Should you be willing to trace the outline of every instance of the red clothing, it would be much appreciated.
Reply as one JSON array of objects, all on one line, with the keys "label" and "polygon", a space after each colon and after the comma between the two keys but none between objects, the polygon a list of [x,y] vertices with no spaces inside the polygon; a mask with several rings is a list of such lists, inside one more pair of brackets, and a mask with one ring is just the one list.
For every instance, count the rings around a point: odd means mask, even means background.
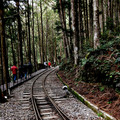
[{"label": "red clothing", "polygon": [[16,66],[12,66],[11,69],[12,73],[15,74],[17,73],[18,68]]},{"label": "red clothing", "polygon": [[51,62],[48,62],[48,66],[51,66]]}]

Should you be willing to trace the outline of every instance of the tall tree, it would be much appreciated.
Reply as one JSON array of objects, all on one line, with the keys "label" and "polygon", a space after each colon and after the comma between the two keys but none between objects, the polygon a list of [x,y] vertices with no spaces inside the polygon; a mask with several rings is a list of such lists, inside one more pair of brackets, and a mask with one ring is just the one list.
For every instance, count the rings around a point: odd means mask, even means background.
[{"label": "tall tree", "polygon": [[89,16],[90,22],[90,26],[89,24],[90,28],[90,33],[91,45],[93,48],[93,0],[89,0],[89,14],[90,18]]},{"label": "tall tree", "polygon": [[1,42],[1,49],[2,57],[3,71],[3,78],[5,82],[6,88],[6,93],[8,96],[8,87],[7,80],[8,82],[7,78],[8,80],[7,75],[6,65],[7,67],[6,58],[6,48],[5,35],[5,25],[4,20],[5,22],[4,17],[4,11],[3,7],[4,9],[3,4],[3,0],[1,0],[0,7],[0,34],[1,40],[0,38]]},{"label": "tall tree", "polygon": [[23,65],[23,57],[22,44],[22,32],[21,34],[22,30],[22,26],[21,23],[20,14],[19,9],[20,11],[19,7],[20,9],[19,4],[19,0],[16,0],[17,11],[17,15],[18,25],[18,40],[20,43],[19,42],[20,47],[20,51],[19,49],[20,55],[20,63],[22,67]]},{"label": "tall tree", "polygon": [[44,38],[43,34],[44,36],[43,29],[43,17],[42,4],[42,0],[40,0],[40,7],[41,19],[41,41],[42,39],[41,44],[41,63],[45,62],[44,61],[44,47],[43,45],[44,41],[43,43],[44,39]]},{"label": "tall tree", "polygon": [[30,29],[30,11],[29,0],[27,0],[27,4],[28,10],[27,8],[28,20],[28,38],[29,39],[28,42],[29,40],[28,44],[29,42],[28,49],[29,61],[31,64],[31,42]]},{"label": "tall tree", "polygon": [[83,26],[83,22],[82,17],[83,19],[82,10],[82,0],[79,0],[78,7],[79,12],[78,16],[79,22],[79,31],[80,45],[80,52],[83,53],[83,43],[84,37]]},{"label": "tall tree", "polygon": [[35,48],[34,35],[34,9],[33,0],[32,1],[32,18],[33,16],[32,21],[33,19],[32,29],[33,41],[33,54],[34,64],[35,72],[36,70],[36,59],[35,52]]},{"label": "tall tree", "polygon": [[93,7],[94,15],[93,19],[94,23],[93,21],[94,27],[93,25],[94,31],[94,49],[97,49],[100,45],[99,37],[100,37],[99,23],[99,0],[93,0]]},{"label": "tall tree", "polygon": [[78,13],[77,8],[78,10],[78,5],[77,0],[71,0],[71,8],[72,20],[72,24],[73,36],[74,50],[74,64],[77,65],[78,63],[79,49],[79,35],[78,22]]},{"label": "tall tree", "polygon": [[59,0],[60,8],[60,15],[62,26],[64,39],[64,44],[65,44],[67,48],[67,52],[66,57],[67,57],[71,58],[70,49],[68,38],[67,33],[66,25],[65,12],[64,3],[63,5],[64,1],[65,0]]}]

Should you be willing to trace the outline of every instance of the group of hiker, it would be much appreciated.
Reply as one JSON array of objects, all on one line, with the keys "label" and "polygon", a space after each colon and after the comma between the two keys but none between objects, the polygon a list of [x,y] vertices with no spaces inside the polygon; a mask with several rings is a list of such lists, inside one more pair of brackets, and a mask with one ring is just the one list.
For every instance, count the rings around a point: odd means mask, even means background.
[{"label": "group of hiker", "polygon": [[23,76],[26,80],[27,78],[27,72],[31,77],[32,69],[32,64],[29,62],[28,64],[24,64],[22,67],[20,64],[18,69],[15,65],[12,66],[10,70],[12,71],[13,75],[13,82],[16,82],[17,76],[17,72],[19,68],[19,76],[22,80]]},{"label": "group of hiker", "polygon": [[[13,75],[13,82],[15,82],[17,78],[17,72],[19,68],[19,76],[22,80],[23,76],[26,80],[27,79],[27,75],[28,73],[31,77],[32,69],[33,68],[31,63],[29,62],[28,64],[24,64],[22,67],[20,64],[18,69],[15,65],[12,66],[10,70],[12,71]],[[44,64],[45,68],[49,67],[50,69],[51,65],[51,64],[50,60],[47,64],[47,62],[44,62]]]},{"label": "group of hiker", "polygon": [[50,68],[51,66],[51,62],[50,61],[47,63],[48,62],[44,62],[44,66],[47,68],[48,66]]}]

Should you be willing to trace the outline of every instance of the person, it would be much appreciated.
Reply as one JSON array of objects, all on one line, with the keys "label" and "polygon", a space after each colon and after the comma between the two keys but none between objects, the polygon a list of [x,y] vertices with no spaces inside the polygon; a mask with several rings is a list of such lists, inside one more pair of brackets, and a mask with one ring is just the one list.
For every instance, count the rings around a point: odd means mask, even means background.
[{"label": "person", "polygon": [[28,64],[28,72],[30,75],[31,77],[32,71],[33,66],[32,65],[30,61]]},{"label": "person", "polygon": [[13,82],[15,82],[17,78],[17,71],[18,69],[14,64],[11,68],[11,70],[13,74]]},{"label": "person", "polygon": [[46,69],[47,67],[47,62],[44,62],[44,65]]},{"label": "person", "polygon": [[49,69],[51,65],[51,64],[50,60],[48,63]]},{"label": "person", "polygon": [[24,77],[23,72],[23,66],[19,65],[19,76],[22,80],[23,75]]},{"label": "person", "polygon": [[26,80],[27,78],[27,73],[28,65],[26,64],[23,65],[23,70],[25,78]]},{"label": "person", "polygon": [[64,90],[64,96],[65,98],[69,97],[70,94],[68,90],[68,87],[66,85],[61,88]]}]

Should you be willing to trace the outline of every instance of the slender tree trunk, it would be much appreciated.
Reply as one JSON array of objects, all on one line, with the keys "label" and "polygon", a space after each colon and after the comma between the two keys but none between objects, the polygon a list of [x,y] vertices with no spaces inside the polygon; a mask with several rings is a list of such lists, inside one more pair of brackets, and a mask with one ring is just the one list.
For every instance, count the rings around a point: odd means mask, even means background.
[{"label": "slender tree trunk", "polygon": [[6,65],[7,67],[6,60],[6,49],[5,36],[5,29],[4,16],[3,4],[3,0],[1,0],[0,7],[0,29],[1,43],[1,49],[2,57],[3,71],[3,80],[5,81],[6,89],[6,95],[8,95],[8,87],[7,80],[7,76]]},{"label": "slender tree trunk", "polygon": [[74,45],[74,64],[77,65],[78,65],[78,61],[79,49],[79,36],[78,23],[78,14],[77,9],[78,7],[77,0],[71,0],[71,6],[72,20],[72,25],[73,33],[73,37],[74,41],[73,39],[74,43],[73,41]]},{"label": "slender tree trunk", "polygon": [[57,42],[55,38],[55,51],[54,55],[55,53],[54,58],[55,56],[54,61],[56,64],[57,60]]},{"label": "slender tree trunk", "polygon": [[41,63],[45,62],[44,61],[44,48],[43,43],[44,39],[43,32],[43,21],[42,8],[42,1],[40,0],[40,7],[41,19],[41,35],[42,39],[41,44]]},{"label": "slender tree trunk", "polygon": [[40,59],[41,61],[41,44],[40,40],[41,42],[40,37],[40,27],[38,19],[38,13],[37,16],[37,21],[38,29],[38,33],[39,43],[39,47]]},{"label": "slender tree trunk", "polygon": [[104,30],[104,11],[103,4],[103,0],[101,0],[101,2],[100,7],[102,12],[101,17],[101,31],[103,34]]},{"label": "slender tree trunk", "polygon": [[17,14],[18,26],[18,40],[20,43],[19,42],[20,46],[20,52],[19,50],[20,54],[20,62],[22,67],[23,63],[23,59],[22,46],[22,32],[21,34],[22,30],[22,27],[19,13],[19,0],[17,0],[16,3],[18,15]]},{"label": "slender tree trunk", "polygon": [[47,60],[47,48],[48,44],[47,46],[48,39],[48,35],[49,27],[49,21],[47,15],[46,16],[46,50],[45,48],[46,54],[46,62]]},{"label": "slender tree trunk", "polygon": [[104,11],[103,12],[104,16],[103,14],[104,18],[104,30],[106,30],[106,26],[107,16],[107,7],[106,0],[103,0],[103,7]]},{"label": "slender tree trunk", "polygon": [[34,11],[33,0],[32,1],[32,15],[33,19],[32,17],[33,23],[32,29],[33,39],[33,54],[34,64],[35,72],[36,70],[36,61],[35,52],[35,48],[34,35]]},{"label": "slender tree trunk", "polygon": [[26,43],[27,48],[26,49],[26,62],[30,61],[29,60],[28,50],[29,46],[28,48],[29,44],[29,39],[27,38],[29,38],[28,34],[29,36],[28,31],[28,23],[27,12],[25,12],[25,16],[26,20],[25,18],[26,25],[25,28],[26,40],[27,40]]},{"label": "slender tree trunk", "polygon": [[95,46],[93,44],[93,0],[90,0],[90,4],[89,2],[90,6],[89,4],[90,16],[90,36],[91,42],[91,46]]},{"label": "slender tree trunk", "polygon": [[60,6],[60,11],[62,23],[63,30],[64,38],[66,42],[67,49],[68,57],[71,58],[69,44],[66,30],[66,26],[65,13],[65,9],[64,9],[62,0],[59,0]]},{"label": "slender tree trunk", "polygon": [[[63,38],[64,50],[64,51],[66,58],[68,58],[68,54],[66,41],[64,31],[62,29]],[[61,12],[60,10],[59,15],[61,23],[62,26],[62,19]]]},{"label": "slender tree trunk", "polygon": [[[13,64],[16,65],[15,51],[14,51],[13,40],[14,40],[14,37],[13,36],[11,38],[12,55],[13,55]],[[12,30],[11,30],[11,28],[9,27],[10,34],[12,35],[12,33],[14,34],[13,26],[12,26]],[[12,31],[12,32],[11,31]]]},{"label": "slender tree trunk", "polygon": [[28,36],[29,40],[28,50],[29,60],[30,64],[31,62],[31,43],[30,30],[30,13],[29,0],[27,0],[28,8],[28,12],[27,10],[28,14],[28,34],[29,38]]},{"label": "slender tree trunk", "polygon": [[79,10],[79,15],[78,13],[79,21],[79,31],[80,45],[80,52],[83,53],[83,45],[84,35],[83,28],[83,24],[82,17],[83,19],[82,10],[82,0],[79,0],[78,8]]},{"label": "slender tree trunk", "polygon": [[85,3],[86,7],[85,6],[86,10],[85,12],[86,12],[85,20],[86,18],[86,31],[87,39],[89,39],[89,33],[88,20],[88,9],[87,4],[87,0],[86,1]]},{"label": "slender tree trunk", "polygon": [[69,39],[70,51],[72,61],[73,59],[73,55],[72,57],[73,53],[73,48],[72,35],[72,31],[71,24],[72,26],[71,21],[72,21],[71,16],[71,5],[69,4],[68,12],[69,14],[69,23],[70,35]]},{"label": "slender tree trunk", "polygon": [[119,0],[116,0],[115,5],[115,22],[116,28],[119,24],[119,16],[118,18],[119,14],[119,7],[120,9],[119,5],[120,7]]},{"label": "slender tree trunk", "polygon": [[94,26],[94,49],[97,49],[100,45],[99,38],[100,34],[99,27],[99,8],[98,10],[99,7],[98,0],[93,0],[93,4],[94,18],[93,16],[94,24],[93,22]]}]

